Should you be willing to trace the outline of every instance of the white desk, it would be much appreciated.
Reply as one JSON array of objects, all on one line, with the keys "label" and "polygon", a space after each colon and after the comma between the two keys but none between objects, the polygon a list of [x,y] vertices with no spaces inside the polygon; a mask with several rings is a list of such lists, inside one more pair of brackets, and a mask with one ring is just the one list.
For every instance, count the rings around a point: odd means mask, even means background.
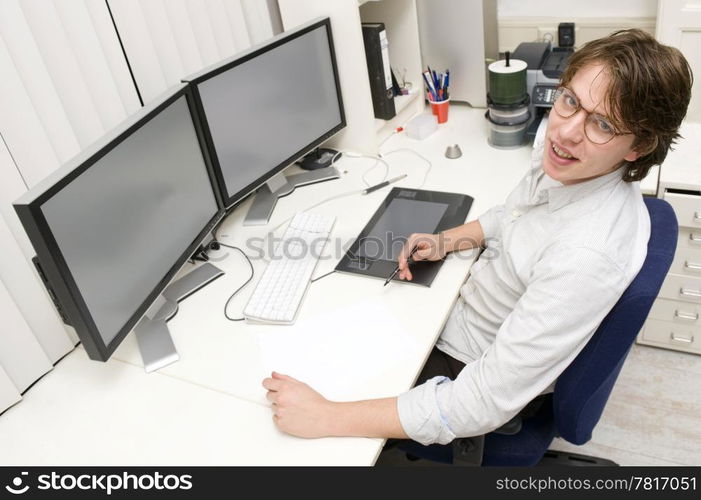
[{"label": "white desk", "polygon": [[[182,360],[153,374],[144,373],[134,337],[130,334],[107,364],[90,362],[80,347],[26,393],[23,401],[0,417],[0,463],[7,464],[373,464],[384,440],[359,438],[299,439],[282,434],[274,427],[261,382],[267,374],[270,342],[261,343],[261,337],[285,336],[287,327],[228,322],[222,314],[227,297],[249,276],[248,266],[238,252],[230,250],[228,258],[216,263],[227,274],[185,300],[169,327]],[[355,399],[396,395],[410,388],[441,330],[471,264],[473,253],[449,256],[430,289],[395,283],[383,288],[382,281],[335,273],[311,285],[296,324],[304,325],[329,315],[328,336],[320,353],[318,345],[298,346],[309,354],[307,374],[320,380],[330,398]],[[424,189],[463,192],[475,197],[469,220],[502,201],[530,165],[530,146],[514,150],[495,150],[488,145],[484,111],[453,104],[448,122],[439,127],[439,131],[421,142],[397,134],[382,146],[382,153],[409,147],[434,162]],[[301,188],[279,201],[268,227],[244,228],[240,225],[250,200],[232,213],[219,231],[220,241],[248,250],[246,241],[264,234],[295,213],[331,196],[365,187],[360,177],[373,162],[366,159],[345,158],[337,163],[342,179]],[[341,198],[314,209],[338,216],[331,239],[350,244],[387,194],[389,186],[369,195]],[[386,358],[386,363],[367,363],[355,349],[348,360],[348,346],[355,346],[353,331],[366,340],[375,323],[361,314],[351,314],[354,307],[370,306],[387,320],[399,325],[409,348],[378,352],[376,344],[364,345],[370,359]],[[427,164],[412,153],[398,153],[385,157],[391,166],[389,177],[408,172],[408,177],[395,186],[417,187],[423,180]],[[334,248],[333,240],[326,251],[334,257],[320,262],[315,277],[332,270],[343,252]],[[238,317],[252,290],[253,283],[230,303],[229,314]],[[444,158],[445,147],[458,143],[464,155],[455,161]],[[379,182],[384,172],[380,165],[367,176],[370,183]],[[336,356],[336,370],[315,363]],[[265,263],[254,260],[257,280]]]}]

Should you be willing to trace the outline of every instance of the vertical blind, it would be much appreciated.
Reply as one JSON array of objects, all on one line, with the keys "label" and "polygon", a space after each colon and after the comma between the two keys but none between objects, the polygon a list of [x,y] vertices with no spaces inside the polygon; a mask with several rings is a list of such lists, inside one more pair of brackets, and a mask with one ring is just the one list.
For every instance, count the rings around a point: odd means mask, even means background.
[{"label": "vertical blind", "polygon": [[12,202],[65,162],[137,110],[183,77],[268,38],[278,31],[274,0],[0,0],[0,204],[0,315],[0,413],[18,401],[22,392],[46,372],[78,342],[75,332],[61,322],[31,263],[34,252],[12,208]]},{"label": "vertical blind", "polygon": [[228,57],[272,36],[273,32],[269,3],[259,0],[107,0],[143,102],[147,103],[169,87],[178,83],[181,78]]}]

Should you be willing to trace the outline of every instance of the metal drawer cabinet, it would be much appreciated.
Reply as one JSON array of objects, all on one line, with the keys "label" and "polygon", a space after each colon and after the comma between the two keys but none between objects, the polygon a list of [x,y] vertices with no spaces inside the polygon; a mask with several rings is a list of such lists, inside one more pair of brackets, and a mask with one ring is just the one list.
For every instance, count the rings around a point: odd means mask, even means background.
[{"label": "metal drawer cabinet", "polygon": [[674,322],[663,321],[652,319],[648,319],[645,324],[641,334],[643,343],[666,348],[701,354],[701,327],[697,326],[687,326]]},{"label": "metal drawer cabinet", "polygon": [[662,196],[674,209],[679,225],[679,233],[675,257],[665,280],[643,328],[637,339],[638,343],[693,353],[701,354],[701,192],[690,191],[672,192],[665,190]]}]

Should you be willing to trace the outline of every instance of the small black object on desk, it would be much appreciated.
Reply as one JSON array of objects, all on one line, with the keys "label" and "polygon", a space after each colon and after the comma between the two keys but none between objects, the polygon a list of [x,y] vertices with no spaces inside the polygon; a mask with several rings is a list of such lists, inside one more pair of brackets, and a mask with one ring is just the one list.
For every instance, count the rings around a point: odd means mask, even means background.
[{"label": "small black object on desk", "polygon": [[327,148],[317,148],[302,158],[299,162],[300,168],[307,170],[316,170],[330,166],[334,158],[339,152],[333,149]]}]

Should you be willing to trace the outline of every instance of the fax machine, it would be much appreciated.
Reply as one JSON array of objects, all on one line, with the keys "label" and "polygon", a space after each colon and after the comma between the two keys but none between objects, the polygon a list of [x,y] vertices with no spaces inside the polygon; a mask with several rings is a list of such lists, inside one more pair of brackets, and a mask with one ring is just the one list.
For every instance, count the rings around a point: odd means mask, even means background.
[{"label": "fax machine", "polygon": [[525,61],[527,65],[527,90],[530,97],[529,109],[532,119],[525,133],[533,138],[544,115],[552,106],[554,95],[567,62],[574,49],[570,47],[552,47],[551,42],[522,42],[512,54],[513,58]]}]

